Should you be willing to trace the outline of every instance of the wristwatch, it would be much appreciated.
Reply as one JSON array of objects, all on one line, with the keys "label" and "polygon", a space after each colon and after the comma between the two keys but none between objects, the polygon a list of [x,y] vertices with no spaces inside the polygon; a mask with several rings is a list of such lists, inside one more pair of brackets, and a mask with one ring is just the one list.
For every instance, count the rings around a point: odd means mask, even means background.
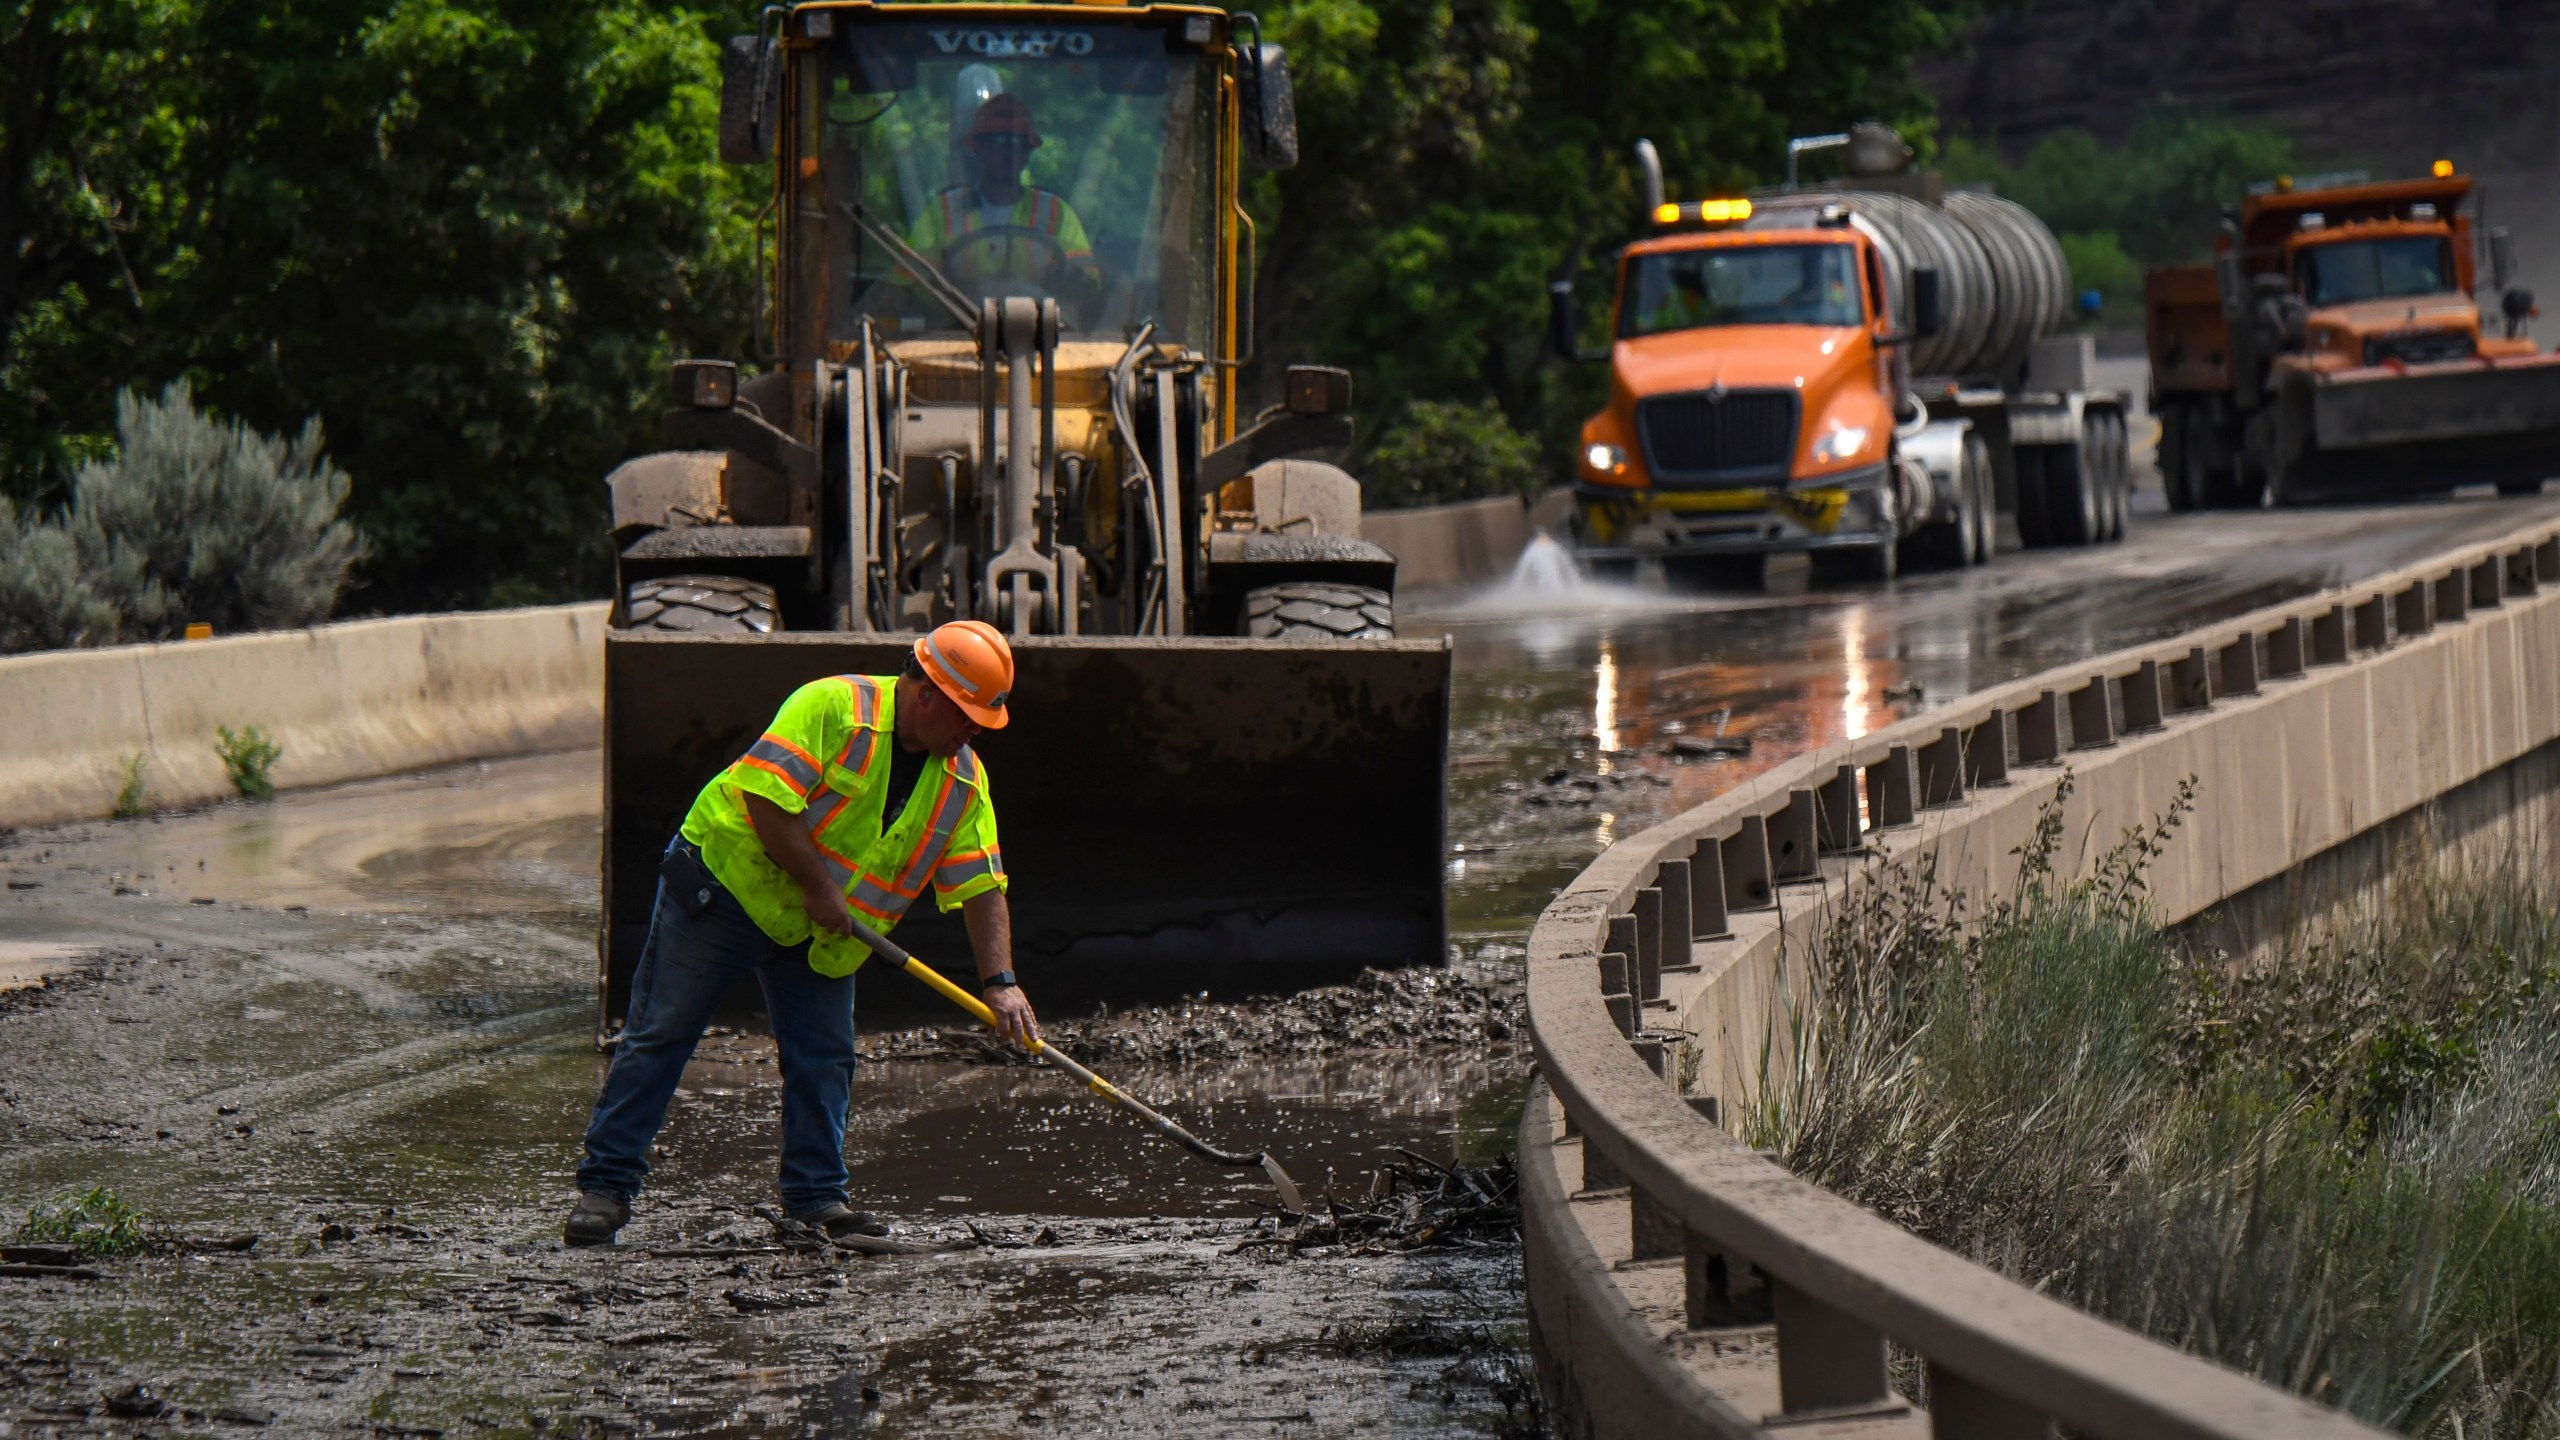
[{"label": "wristwatch", "polygon": [[982,991],[1003,987],[1019,988],[1019,982],[1014,972],[1009,969],[1004,969],[982,979],[981,984]]}]

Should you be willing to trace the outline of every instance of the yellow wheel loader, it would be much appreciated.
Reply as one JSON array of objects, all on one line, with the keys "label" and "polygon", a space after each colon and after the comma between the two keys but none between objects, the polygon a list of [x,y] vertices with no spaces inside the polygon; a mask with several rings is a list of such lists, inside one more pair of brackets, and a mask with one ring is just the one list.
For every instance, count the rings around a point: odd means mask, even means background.
[{"label": "yellow wheel loader", "polygon": [[[1191,6],[816,3],[776,9],[723,54],[721,158],[772,167],[774,197],[758,223],[761,321],[772,363],[748,379],[733,361],[687,360],[673,366],[665,451],[630,460],[610,476],[620,596],[607,646],[601,1029],[618,1025],[651,909],[659,857],[698,788],[745,749],[793,687],[826,674],[896,672],[917,633],[953,617],[988,620],[1014,639],[1016,723],[979,741],[1003,828],[1018,953],[1049,996],[1263,988],[1443,956],[1448,645],[1394,637],[1394,557],[1360,537],[1358,483],[1331,462],[1349,443],[1349,374],[1312,365],[1287,370],[1281,406],[1242,414],[1253,226],[1237,201],[1242,166],[1293,164],[1297,140],[1285,57],[1250,16]],[[912,914],[912,949],[964,955],[952,917]]]}]

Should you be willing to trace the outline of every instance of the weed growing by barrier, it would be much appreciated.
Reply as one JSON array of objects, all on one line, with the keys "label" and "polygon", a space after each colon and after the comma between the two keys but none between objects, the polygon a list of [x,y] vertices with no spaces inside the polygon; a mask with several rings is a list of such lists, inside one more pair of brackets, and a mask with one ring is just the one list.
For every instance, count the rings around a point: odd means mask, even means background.
[{"label": "weed growing by barrier", "polygon": [[2253,962],[2196,952],[2148,912],[2142,878],[2193,800],[2185,787],[2157,824],[2129,835],[2082,881],[2058,876],[2059,799],[2022,856],[2017,892],[1969,923],[1965,898],[1938,887],[1926,863],[1890,866],[1810,958],[1817,996],[1794,1007],[1790,1034],[1771,1037],[1747,1134],[1798,1172],[1951,1249],[2116,1322],[2377,1422],[2421,1436],[2560,1436],[2560,929],[2547,868],[2512,855],[2502,863],[2408,860],[2371,913]]},{"label": "weed growing by barrier", "polygon": [[119,783],[112,811],[113,817],[119,819],[137,818],[149,812],[155,805],[147,781],[148,754],[135,752],[118,758],[117,765]]},{"label": "weed growing by barrier", "polygon": [[271,800],[275,792],[270,773],[273,765],[281,756],[281,748],[270,740],[260,728],[254,725],[245,726],[236,734],[229,727],[218,725],[215,749],[238,793],[253,801]]}]

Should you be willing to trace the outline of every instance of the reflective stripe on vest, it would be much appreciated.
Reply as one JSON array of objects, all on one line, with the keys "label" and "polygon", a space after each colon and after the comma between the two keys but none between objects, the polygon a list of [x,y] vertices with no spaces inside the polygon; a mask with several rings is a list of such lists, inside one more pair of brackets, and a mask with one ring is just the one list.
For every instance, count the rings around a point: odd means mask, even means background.
[{"label": "reflective stripe on vest", "polygon": [[767,732],[751,745],[740,762],[772,773],[789,784],[795,793],[805,798],[818,786],[822,777],[821,767],[814,757],[777,734]]}]

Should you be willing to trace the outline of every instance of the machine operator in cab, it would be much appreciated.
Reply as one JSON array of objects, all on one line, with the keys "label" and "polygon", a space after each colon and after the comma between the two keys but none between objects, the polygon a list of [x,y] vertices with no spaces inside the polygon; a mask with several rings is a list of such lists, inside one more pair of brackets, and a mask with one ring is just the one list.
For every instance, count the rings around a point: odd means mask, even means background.
[{"label": "machine operator in cab", "polygon": [[1006,723],[1015,666],[1005,639],[986,623],[959,620],[919,638],[900,676],[832,676],[799,687],[748,751],[702,789],[665,855],[649,930],[635,971],[624,1029],[591,1116],[564,1238],[572,1246],[607,1244],[628,1220],[671,1096],[716,1007],[734,984],[752,974],[761,983],[778,1051],[784,1121],[778,1184],[786,1215],[837,1237],[886,1234],[884,1221],[849,1206],[843,1144],[855,1060],[854,973],[870,952],[850,935],[852,917],[885,933],[930,883],[940,909],[962,911],[986,1001],[1006,1041],[1027,1047],[1039,1024],[1011,969],[1007,889],[986,773],[967,742]]},{"label": "machine operator in cab", "polygon": [[1023,176],[1031,152],[1044,143],[1026,103],[1005,92],[986,99],[975,112],[965,135],[975,174],[971,183],[949,187],[924,209],[907,241],[961,285],[983,292],[999,291],[1005,280],[1029,281],[1067,300],[1098,293],[1101,278],[1089,237],[1080,219],[1062,195],[1025,183]]}]

